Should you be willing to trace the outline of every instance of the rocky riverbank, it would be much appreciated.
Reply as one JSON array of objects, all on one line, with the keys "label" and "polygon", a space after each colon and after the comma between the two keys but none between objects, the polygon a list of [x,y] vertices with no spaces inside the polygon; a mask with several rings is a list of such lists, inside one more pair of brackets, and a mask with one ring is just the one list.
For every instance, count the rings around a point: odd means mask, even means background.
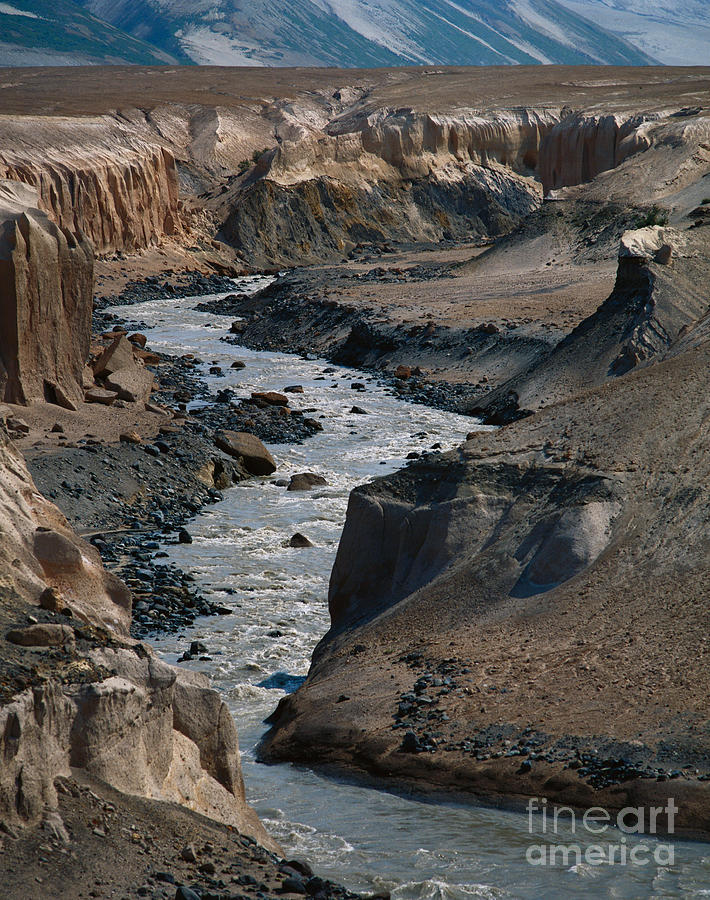
[{"label": "rocky riverbank", "polygon": [[[223,490],[250,476],[249,465],[217,449],[217,432],[249,427],[271,441],[302,440],[321,426],[261,400],[235,402],[228,391],[211,398],[202,380],[200,360],[152,354],[143,346],[149,369],[161,383],[151,398],[152,415],[139,410],[131,428],[129,403],[118,409],[125,439],[101,434],[105,415],[97,405],[94,429],[79,438],[58,426],[41,440],[36,409],[25,432],[14,418],[14,444],[28,443],[26,453],[37,485],[68,517],[55,516],[66,535],[73,524],[94,546],[78,543],[84,557],[100,568],[98,550],[108,571],[110,595],[127,603],[120,638],[94,618],[94,601],[89,592],[81,607],[72,586],[72,567],[58,562],[57,588],[46,589],[39,608],[0,588],[6,649],[2,656],[3,715],[7,720],[3,747],[25,767],[17,816],[3,815],[2,864],[4,892],[13,900],[37,895],[63,897],[144,896],[188,900],[303,895],[331,898],[354,897],[341,887],[314,875],[308,863],[283,859],[243,800],[234,728],[223,706],[200,675],[176,672],[155,659],[146,645],[133,643],[125,632],[139,637],[189,626],[197,617],[230,611],[195,592],[192,576],[162,562],[161,542],[190,540],[188,520],[206,504],[221,500]],[[26,696],[51,711],[46,724],[58,730],[57,744],[34,736],[25,719]],[[56,754],[42,764],[47,806],[35,795],[34,754]],[[124,712],[122,698],[113,695],[112,678],[147,700]],[[65,726],[84,736],[86,746],[67,736],[71,769],[61,762]],[[114,730],[124,728],[123,714],[131,719],[130,735],[115,738],[121,764],[107,747]],[[117,319],[97,313],[95,341],[111,327],[121,329]],[[125,766],[144,745],[149,759],[145,785],[138,762]],[[205,654],[203,646],[185,644],[185,659]],[[81,710],[82,725],[71,725],[72,702]],[[196,723],[192,702],[199,704],[206,735]],[[12,448],[2,443],[2,461],[15,452]],[[189,414],[185,407],[197,398],[202,404]]]},{"label": "rocky riverbank", "polygon": [[77,772],[57,779],[58,801],[57,814],[43,828],[24,833],[9,827],[4,830],[1,863],[3,889],[8,900],[51,897],[60,900],[119,897],[170,900],[261,900],[265,897],[316,896],[330,900],[354,900],[358,895],[314,874],[308,862],[283,858],[229,827],[196,814],[177,804],[158,803],[113,790],[106,783]]},{"label": "rocky riverbank", "polygon": [[706,512],[700,487],[705,479],[707,303],[703,290],[709,263],[707,233],[701,228],[649,226],[623,235],[615,287],[609,299],[547,352],[491,396],[509,398],[510,424],[494,432],[472,435],[459,451],[412,464],[407,470],[354,490],[329,587],[331,629],[316,650],[307,682],[281,705],[262,749],[264,758],[309,761],[419,789],[517,806],[527,797],[545,796],[550,802],[615,809],[675,801],[681,806],[675,832],[708,838],[710,755],[706,725],[707,596],[704,586]]},{"label": "rocky riverbank", "polygon": [[[100,551],[104,564],[130,586],[134,596],[132,633],[137,637],[182,629],[204,615],[219,615],[230,611],[223,600],[207,600],[194,589],[191,575],[161,561],[166,555],[160,546],[166,542],[190,541],[189,521],[203,506],[221,501],[224,490],[251,475],[240,459],[231,458],[218,450],[218,435],[224,432],[248,432],[268,443],[301,442],[323,427],[315,418],[259,400],[239,400],[228,389],[211,396],[201,376],[202,361],[191,356],[179,358],[153,353],[159,364],[147,365],[161,385],[151,398],[157,410],[176,410],[176,417],[165,415],[154,438],[142,439],[139,433],[126,428],[127,440],[106,443],[97,436],[87,436],[72,446],[27,448],[28,465],[37,486],[60,507],[69,520]],[[150,279],[132,284],[117,296],[97,299],[93,330],[97,338],[110,329],[136,332],[142,323],[129,322],[102,311],[108,306],[124,306],[164,297],[165,279]],[[231,280],[188,272],[170,293],[186,290],[206,291],[234,286]],[[186,414],[187,405],[198,399],[201,405]]]},{"label": "rocky riverbank", "polygon": [[[318,418],[288,412],[288,396],[259,390],[244,404],[226,392],[207,398],[195,359],[166,360],[105,316],[90,347],[92,237],[106,296],[130,280],[126,303],[174,292],[230,290],[225,274],[308,262],[255,297],[228,301],[234,342],[321,355],[377,372],[404,396],[483,415],[502,429],[473,435],[456,451],[424,459],[353,492],[330,588],[331,625],[304,685],[278,707],[263,757],[321,765],[470,800],[521,806],[532,795],[580,807],[678,803],[677,832],[707,837],[710,807],[707,654],[708,308],[707,71],[586,72],[543,67],[513,72],[290,73],[287,85],[269,73],[189,72],[15,73],[2,94],[9,114],[0,145],[4,256],[0,279],[7,328],[0,329],[0,388],[11,441],[0,435],[0,611],[3,625],[0,813],[15,898],[65,890],[44,853],[78,862],[65,896],[112,894],[118,887],[142,895],[262,896],[338,893],[287,864],[244,800],[235,726],[219,697],[187,667],[169,667],[130,635],[132,597],[124,582],[103,567],[97,547],[139,593],[134,626],[141,633],[182,626],[219,605],[194,593],[188,575],[159,566],[161,540],[190,540],[188,517],[246,474],[255,439],[301,440],[318,428]],[[39,481],[95,543],[85,543],[31,481],[17,447],[29,452]],[[216,429],[251,431],[253,438],[217,437]],[[259,449],[261,473],[274,471],[267,451]],[[144,799],[118,802],[112,790]]]}]

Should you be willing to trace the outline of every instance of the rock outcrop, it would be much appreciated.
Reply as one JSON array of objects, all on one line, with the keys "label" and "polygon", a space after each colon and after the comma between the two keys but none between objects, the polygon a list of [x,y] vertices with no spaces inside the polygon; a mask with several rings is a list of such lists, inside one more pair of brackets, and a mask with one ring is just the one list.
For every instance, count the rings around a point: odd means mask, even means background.
[{"label": "rock outcrop", "polygon": [[507,233],[526,215],[539,206],[540,196],[536,183],[512,173],[470,165],[443,170],[435,176],[404,183],[387,179],[354,185],[322,175],[288,186],[263,178],[244,190],[227,216],[220,233],[223,239],[239,249],[245,256],[262,266],[314,263],[344,258],[359,244],[387,245],[390,241],[431,243],[443,240],[481,240]]},{"label": "rock outcrop", "polygon": [[[270,848],[277,849],[245,801],[236,728],[227,707],[201,674],[181,671],[160,661],[148,647],[128,638],[132,595],[119,579],[105,571],[97,551],[74,534],[57,508],[38,493],[20,455],[0,432],[0,640],[5,645],[0,659],[5,694],[0,709],[0,818],[7,826],[33,824],[48,816],[57,806],[55,779],[78,768],[121,791],[153,799],[174,802],[232,826]],[[7,686],[14,681],[17,687],[8,697]]]},{"label": "rock outcrop", "polygon": [[547,132],[541,143],[539,175],[546,195],[549,191],[590,181],[603,172],[616,168],[629,157],[650,147],[651,142],[645,126],[648,122],[657,121],[659,117],[628,114],[592,114],[579,113],[567,116]]},{"label": "rock outcrop", "polygon": [[[182,672],[159,661],[143,646],[86,650],[79,637],[79,650],[73,649],[64,683],[48,680],[19,695],[0,709],[0,748],[4,761],[0,782],[0,818],[8,826],[36,823],[56,807],[55,779],[78,768],[125,793],[176,803],[232,826],[273,849],[276,845],[269,839],[252,810],[246,805],[235,725],[225,705],[208,684],[207,678],[196,673]],[[72,665],[78,676],[82,669],[94,679],[71,678]]]},{"label": "rock outcrop", "polygon": [[279,706],[262,750],[264,758],[327,764],[432,791],[449,791],[499,803],[536,795],[579,808],[597,804],[613,809],[676,799],[683,808],[677,830],[706,836],[710,804],[706,648],[708,514],[701,487],[707,477],[708,405],[706,379],[710,345],[706,338],[654,365],[648,365],[492,433],[477,433],[461,448],[355,490],[351,501],[330,591],[332,629],[317,649],[307,682]]},{"label": "rock outcrop", "polygon": [[18,404],[46,401],[73,409],[83,399],[82,374],[88,356],[93,294],[93,255],[90,246],[82,236],[57,225],[39,210],[36,189],[18,182],[0,181],[0,400]]},{"label": "rock outcrop", "polygon": [[135,137],[127,123],[106,116],[86,119],[24,117],[3,120],[3,141],[0,150],[0,177],[24,182],[37,188],[40,207],[66,232],[85,235],[97,254],[137,250],[159,243],[164,237],[181,234],[178,204],[178,178],[175,160],[171,151],[160,143]]},{"label": "rock outcrop", "polygon": [[345,527],[331,577],[329,593],[331,628],[327,641],[347,629],[360,625],[436,580],[446,570],[483,552],[496,555],[496,547],[516,545],[516,550],[498,575],[512,596],[530,596],[543,593],[572,578],[596,560],[612,538],[614,522],[621,508],[615,479],[581,471],[575,475],[554,463],[545,464],[534,453],[491,466],[467,459],[466,451],[431,464],[422,463],[391,477],[357,489],[351,494]]},{"label": "rock outcrop", "polygon": [[625,374],[633,368],[661,360],[681,335],[692,332],[693,326],[704,318],[710,308],[705,287],[706,280],[710,275],[710,262],[704,237],[666,227],[652,226],[625,232],[621,238],[615,289],[607,300],[548,353],[489,393],[481,402],[474,401],[470,411],[490,424],[503,424]]},{"label": "rock outcrop", "polygon": [[69,611],[74,618],[124,636],[128,634],[131,612],[131,594],[123,583],[103,568],[98,551],[75,535],[59,510],[38,492],[28,472],[21,454],[0,433],[0,529],[2,536],[0,543],[0,589],[6,594],[10,592],[21,600],[35,606],[42,606],[58,612]]}]

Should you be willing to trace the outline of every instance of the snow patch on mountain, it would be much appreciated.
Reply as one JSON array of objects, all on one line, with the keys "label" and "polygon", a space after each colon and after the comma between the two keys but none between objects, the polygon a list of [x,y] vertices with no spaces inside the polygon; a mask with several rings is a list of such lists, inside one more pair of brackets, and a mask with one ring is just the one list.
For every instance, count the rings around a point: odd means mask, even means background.
[{"label": "snow patch on mountain", "polygon": [[34,13],[34,12],[22,10],[0,1],[0,14],[4,14],[8,15],[17,16],[35,19],[39,19],[41,17]]},{"label": "snow patch on mountain", "polygon": [[[335,0],[314,0],[315,5],[322,9],[325,13],[336,16],[352,30],[368,40],[414,63],[428,64],[431,60],[411,36],[412,25],[416,35],[416,19],[412,17],[414,10],[403,9],[403,4],[394,0]],[[411,33],[408,35],[406,22]]]},{"label": "snow patch on mountain", "polygon": [[557,0],[566,8],[628,41],[666,65],[686,66],[691,65],[710,65],[710,2],[706,0],[653,0]]},{"label": "snow patch on mountain", "polygon": [[322,65],[352,67],[435,64],[458,65],[527,64],[535,63],[640,65],[653,60],[598,26],[598,22],[579,17],[555,0],[97,0],[79,0],[84,6],[113,24],[169,50],[184,53],[198,63],[226,65]]}]

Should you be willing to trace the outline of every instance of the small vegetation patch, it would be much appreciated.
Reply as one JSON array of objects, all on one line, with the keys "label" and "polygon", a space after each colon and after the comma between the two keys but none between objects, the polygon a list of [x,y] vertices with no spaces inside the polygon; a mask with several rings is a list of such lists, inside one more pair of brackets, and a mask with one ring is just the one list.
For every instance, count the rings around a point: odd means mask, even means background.
[{"label": "small vegetation patch", "polygon": [[653,205],[645,217],[640,218],[637,224],[638,228],[657,226],[664,226],[668,224],[668,215],[667,211],[656,205]]}]

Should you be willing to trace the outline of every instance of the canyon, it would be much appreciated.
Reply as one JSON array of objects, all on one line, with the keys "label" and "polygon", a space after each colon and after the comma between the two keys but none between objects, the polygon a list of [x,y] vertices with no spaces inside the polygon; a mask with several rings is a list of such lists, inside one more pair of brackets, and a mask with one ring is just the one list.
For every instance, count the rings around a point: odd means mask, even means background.
[{"label": "canyon", "polygon": [[[323,356],[388,378],[402,397],[454,387],[446,402],[496,429],[476,432],[458,449],[412,459],[405,469],[354,489],[329,586],[330,630],[319,643],[306,683],[281,701],[260,751],[264,759],[322,765],[392,786],[516,807],[540,795],[566,804],[616,809],[677,798],[679,833],[707,839],[710,766],[708,739],[706,542],[707,418],[710,120],[705,103],[710,75],[703,69],[530,68],[526,69],[433,69],[290,71],[151,69],[7,71],[0,114],[0,410],[9,430],[0,436],[0,605],[4,628],[0,817],[9,829],[46,824],[62,839],[60,785],[70,778],[148,802],[185,807],[257,841],[277,868],[281,851],[246,804],[234,721],[204,677],[163,663],[148,646],[130,637],[131,593],[35,487],[18,448],[51,455],[49,424],[100,431],[107,446],[138,425],[154,436],[171,414],[151,403],[154,358],[123,331],[90,337],[94,290],[103,301],[146,274],[165,284],[194,271],[210,277],[265,271],[278,276],[259,293],[227,298],[236,344]],[[215,451],[208,485],[214,489],[227,460]]]}]

